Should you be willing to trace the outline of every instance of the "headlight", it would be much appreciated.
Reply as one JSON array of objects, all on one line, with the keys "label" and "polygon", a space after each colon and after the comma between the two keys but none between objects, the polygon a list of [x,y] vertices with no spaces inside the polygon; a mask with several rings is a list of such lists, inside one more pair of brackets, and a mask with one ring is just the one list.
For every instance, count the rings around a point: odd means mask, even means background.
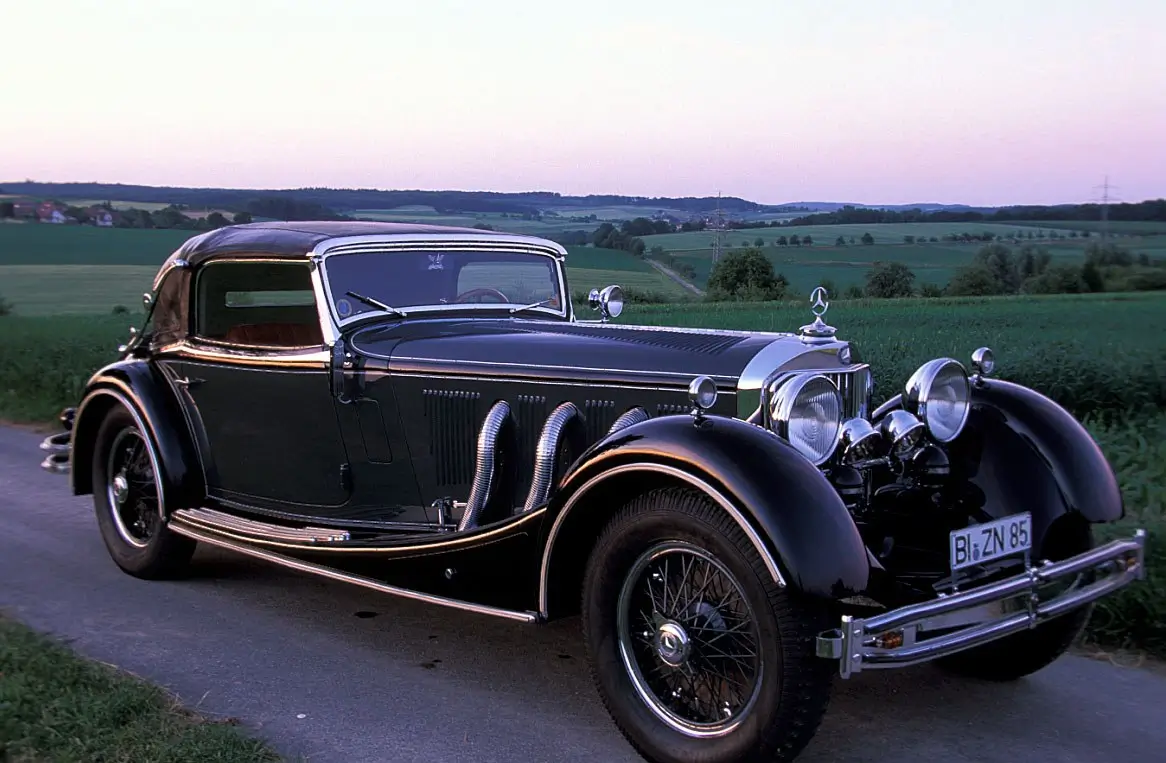
[{"label": "headlight", "polygon": [[967,373],[958,361],[948,358],[941,358],[929,362],[920,367],[910,378],[905,387],[904,408],[919,417],[925,424],[931,437],[938,442],[945,443],[952,441],[960,434],[966,422],[970,408],[970,386]]},{"label": "headlight", "polygon": [[816,466],[828,460],[837,447],[841,431],[842,399],[837,387],[825,376],[812,374],[802,374],[793,377],[780,384],[774,392],[770,410],[775,431]]}]

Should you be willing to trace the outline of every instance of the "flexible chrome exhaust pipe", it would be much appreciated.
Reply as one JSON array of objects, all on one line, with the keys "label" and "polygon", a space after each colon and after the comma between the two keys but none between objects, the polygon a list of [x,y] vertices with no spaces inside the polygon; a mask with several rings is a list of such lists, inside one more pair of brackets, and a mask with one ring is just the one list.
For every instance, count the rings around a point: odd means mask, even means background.
[{"label": "flexible chrome exhaust pipe", "polygon": [[463,531],[477,526],[478,517],[489,499],[495,476],[495,453],[499,432],[510,416],[511,410],[507,401],[498,401],[490,409],[480,430],[477,446],[477,460],[475,474],[467,504],[458,526],[458,531]]},{"label": "flexible chrome exhaust pipe", "polygon": [[648,420],[649,415],[644,408],[636,406],[626,411],[618,417],[612,425],[608,432],[609,436],[618,431],[629,426]]},{"label": "flexible chrome exhaust pipe", "polygon": [[581,416],[578,409],[572,402],[563,402],[551,413],[543,427],[537,446],[533,480],[523,509],[524,513],[531,510],[545,502],[552,487],[556,458],[565,429],[575,418]]}]

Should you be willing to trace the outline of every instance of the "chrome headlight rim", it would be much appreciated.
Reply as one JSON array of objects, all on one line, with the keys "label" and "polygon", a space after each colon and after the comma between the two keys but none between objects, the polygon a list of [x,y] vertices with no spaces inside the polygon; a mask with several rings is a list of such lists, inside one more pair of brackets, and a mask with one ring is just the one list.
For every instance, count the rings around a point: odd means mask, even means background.
[{"label": "chrome headlight rim", "polygon": [[[952,442],[962,434],[970,414],[971,406],[971,383],[966,367],[956,359],[944,357],[926,362],[914,372],[905,385],[903,399],[904,409],[918,417],[923,423],[929,436],[936,442],[944,444]],[[944,373],[953,370],[957,371],[959,380],[958,387],[962,396],[962,412],[957,423],[953,426],[948,423],[940,424],[933,415],[929,415],[929,404],[934,398],[933,392],[935,383]],[[941,426],[946,430],[950,430],[952,434],[942,437],[938,430]]]},{"label": "chrome headlight rim", "polygon": [[[827,376],[821,373],[806,372],[792,375],[779,381],[773,386],[769,412],[772,427],[774,432],[793,447],[814,466],[820,466],[830,460],[836,453],[841,440],[844,417],[842,396],[836,384]],[[807,453],[789,438],[789,426],[799,397],[810,384],[824,384],[835,398],[835,403],[838,414],[834,423],[834,431],[827,447],[821,455]]]}]

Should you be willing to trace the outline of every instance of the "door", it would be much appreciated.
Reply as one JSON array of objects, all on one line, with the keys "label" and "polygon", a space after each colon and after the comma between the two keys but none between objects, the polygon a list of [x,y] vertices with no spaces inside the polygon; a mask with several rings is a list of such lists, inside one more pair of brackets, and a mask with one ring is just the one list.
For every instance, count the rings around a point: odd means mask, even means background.
[{"label": "door", "polygon": [[318,515],[347,501],[350,494],[348,457],[337,418],[336,403],[331,387],[330,357],[323,342],[308,265],[297,262],[235,260],[206,263],[194,277],[191,333],[185,345],[161,363],[174,384],[196,436],[211,497],[303,515]]}]

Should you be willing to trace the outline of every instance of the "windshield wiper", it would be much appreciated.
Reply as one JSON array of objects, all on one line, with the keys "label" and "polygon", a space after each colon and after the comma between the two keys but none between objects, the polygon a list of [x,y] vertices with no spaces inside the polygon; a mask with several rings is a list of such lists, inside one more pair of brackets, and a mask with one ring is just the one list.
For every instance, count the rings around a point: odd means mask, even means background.
[{"label": "windshield wiper", "polygon": [[513,314],[536,307],[543,306],[555,300],[555,298],[553,297],[538,302],[522,306],[515,307],[510,309],[508,313]]},{"label": "windshield wiper", "polygon": [[402,316],[407,314],[376,299],[347,290],[346,294],[355,298],[364,303],[375,308]]}]

